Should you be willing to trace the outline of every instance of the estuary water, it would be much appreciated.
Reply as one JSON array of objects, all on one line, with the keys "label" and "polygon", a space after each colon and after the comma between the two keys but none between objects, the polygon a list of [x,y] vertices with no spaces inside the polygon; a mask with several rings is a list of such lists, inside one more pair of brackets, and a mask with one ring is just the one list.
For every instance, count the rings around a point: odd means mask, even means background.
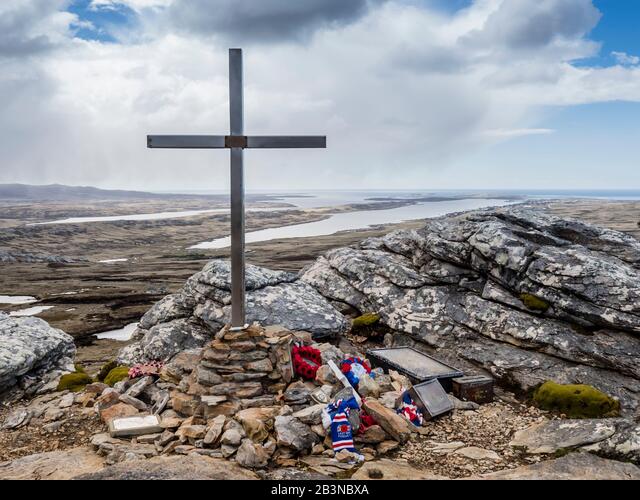
[{"label": "estuary water", "polygon": [[[255,231],[246,234],[246,244],[274,240],[329,235],[343,231],[362,229],[374,226],[398,223],[408,221],[437,217],[453,213],[496,206],[504,206],[514,202],[501,199],[464,199],[456,200],[418,203],[413,205],[390,209],[357,211],[330,215],[328,219],[320,221]],[[196,250],[223,249],[230,246],[230,237],[225,237],[201,243],[189,248]]]}]

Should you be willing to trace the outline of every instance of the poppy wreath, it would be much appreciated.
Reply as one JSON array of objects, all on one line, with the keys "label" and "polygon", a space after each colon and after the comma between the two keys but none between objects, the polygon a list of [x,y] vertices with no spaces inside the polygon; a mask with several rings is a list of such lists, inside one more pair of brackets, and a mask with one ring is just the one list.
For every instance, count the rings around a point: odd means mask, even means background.
[{"label": "poppy wreath", "polygon": [[292,359],[295,373],[299,376],[307,380],[315,380],[318,369],[322,363],[321,352],[313,347],[307,346],[292,346]]}]

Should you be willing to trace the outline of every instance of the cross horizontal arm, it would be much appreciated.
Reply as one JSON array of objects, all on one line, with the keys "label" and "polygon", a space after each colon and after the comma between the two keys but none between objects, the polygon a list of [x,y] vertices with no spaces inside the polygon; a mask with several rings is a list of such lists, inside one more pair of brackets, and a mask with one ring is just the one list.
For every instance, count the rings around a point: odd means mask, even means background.
[{"label": "cross horizontal arm", "polygon": [[157,149],[230,149],[235,148],[246,149],[303,149],[316,148],[325,149],[327,145],[326,136],[208,136],[202,135],[188,136],[155,135],[146,137],[148,148]]},{"label": "cross horizontal arm", "polygon": [[226,148],[225,136],[208,136],[204,135],[184,136],[156,135],[147,137],[147,142],[148,148],[169,149],[222,149]]},{"label": "cross horizontal arm", "polygon": [[301,148],[299,149],[316,148],[325,149],[327,146],[327,140],[325,136],[247,136],[247,147],[251,149],[288,149]]}]

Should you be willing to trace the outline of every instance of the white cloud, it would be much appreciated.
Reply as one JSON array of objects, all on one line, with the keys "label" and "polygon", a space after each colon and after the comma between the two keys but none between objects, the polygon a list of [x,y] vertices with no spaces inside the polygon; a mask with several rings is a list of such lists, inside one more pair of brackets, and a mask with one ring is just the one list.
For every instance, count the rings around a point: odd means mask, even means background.
[{"label": "white cloud", "polygon": [[[309,134],[328,133],[328,151],[260,151],[248,153],[248,186],[255,189],[299,187],[353,188],[427,186],[432,174],[480,149],[512,138],[535,134],[550,134],[554,131],[536,126],[541,108],[621,100],[640,101],[640,67],[589,68],[573,66],[571,60],[596,54],[600,47],[586,37],[600,15],[589,0],[476,0],[471,7],[453,14],[408,4],[393,0],[346,24],[318,25],[315,34],[303,43],[283,40],[276,44],[258,44],[252,33],[246,46],[246,76],[247,132],[258,134],[285,133]],[[158,13],[150,14],[144,8],[161,6],[162,0],[129,0],[125,3],[140,10],[146,31],[132,44],[105,44],[66,39],[63,48],[33,60],[7,62],[0,73],[0,143],[3,153],[0,181],[59,182],[156,189],[171,187],[227,188],[228,175],[227,155],[219,152],[149,151],[144,147],[147,133],[224,133],[228,130],[227,63],[228,34],[192,33],[158,21]],[[52,22],[45,33],[52,39],[61,36],[60,26]],[[96,6],[115,2],[99,0]]]},{"label": "white cloud", "polygon": [[619,64],[624,65],[638,65],[640,62],[640,57],[627,54],[628,53],[615,51],[610,54],[616,59]]},{"label": "white cloud", "polygon": [[547,135],[552,134],[557,131],[553,129],[539,128],[526,128],[524,129],[499,129],[489,130],[484,133],[487,137],[508,139],[528,136],[535,135]]}]

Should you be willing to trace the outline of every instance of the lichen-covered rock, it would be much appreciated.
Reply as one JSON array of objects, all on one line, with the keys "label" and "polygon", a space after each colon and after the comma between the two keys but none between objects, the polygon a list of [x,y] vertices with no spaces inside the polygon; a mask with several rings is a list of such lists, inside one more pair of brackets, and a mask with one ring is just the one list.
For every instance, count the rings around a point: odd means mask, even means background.
[{"label": "lichen-covered rock", "polygon": [[61,375],[75,371],[73,362],[76,350],[72,337],[60,330],[50,327],[45,321],[38,318],[16,318],[0,313],[0,395],[16,385],[29,394],[33,394],[45,387],[50,387],[54,391]]},{"label": "lichen-covered rock", "polygon": [[616,420],[604,420],[594,419],[592,420],[556,420],[544,422],[523,430],[516,433],[510,445],[521,449],[530,454],[550,454],[560,451],[576,448],[601,442],[616,434]]},{"label": "lichen-covered rock", "polygon": [[333,302],[341,302],[362,312],[375,312],[387,327],[427,344],[445,357],[463,359],[492,372],[503,383],[526,393],[550,379],[563,384],[587,384],[620,400],[623,413],[633,414],[638,410],[640,382],[640,299],[640,243],[631,236],[571,220],[565,220],[528,207],[514,206],[453,215],[432,220],[420,231],[396,231],[382,238],[368,239],[357,247],[332,250],[301,273],[301,278]]},{"label": "lichen-covered rock", "polygon": [[[119,363],[128,364],[152,360],[168,360],[182,351],[201,347],[229,322],[231,311],[230,271],[228,262],[214,260],[206,265],[204,269],[190,278],[178,294],[167,296],[146,313],[133,337],[135,342],[122,350],[118,358]],[[254,266],[247,266],[246,278],[247,296],[247,322],[265,325],[280,325],[289,330],[310,332],[317,338],[334,336],[346,331],[349,326],[347,319],[330,304],[328,300],[307,283],[299,280],[297,276],[289,273],[272,271]]]},{"label": "lichen-covered rock", "polygon": [[158,323],[147,331],[138,328],[137,335],[141,336],[139,341],[128,346],[121,350],[118,357],[118,363],[125,365],[132,365],[136,363],[159,360],[166,361],[183,351],[202,347],[207,341],[212,339],[215,332],[211,331],[201,324],[187,319],[178,319],[163,323]]}]

